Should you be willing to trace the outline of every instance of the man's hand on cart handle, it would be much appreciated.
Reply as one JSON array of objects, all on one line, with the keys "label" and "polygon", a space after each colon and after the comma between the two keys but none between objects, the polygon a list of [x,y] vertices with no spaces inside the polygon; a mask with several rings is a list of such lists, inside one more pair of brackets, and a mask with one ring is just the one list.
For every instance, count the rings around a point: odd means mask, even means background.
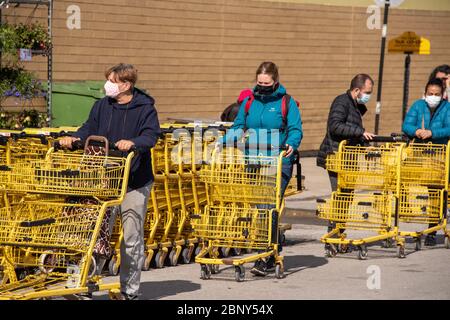
[{"label": "man's hand on cart handle", "polygon": [[376,135],[368,132],[364,132],[363,136],[365,140],[368,140],[369,141],[373,139]]},{"label": "man's hand on cart handle", "polygon": [[133,142],[129,140],[120,140],[114,144],[119,151],[126,152],[130,151],[131,148],[135,145],[134,142]]},{"label": "man's hand on cart handle", "polygon": [[73,145],[72,147],[73,142],[78,141],[81,139],[76,137],[66,136],[68,137],[63,137],[63,138],[59,140],[59,145],[64,148],[72,149]]}]

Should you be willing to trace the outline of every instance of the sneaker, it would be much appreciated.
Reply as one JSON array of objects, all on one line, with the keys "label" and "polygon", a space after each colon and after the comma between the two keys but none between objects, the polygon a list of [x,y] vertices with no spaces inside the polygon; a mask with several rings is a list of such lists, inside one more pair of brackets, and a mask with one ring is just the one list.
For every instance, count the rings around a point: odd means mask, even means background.
[{"label": "sneaker", "polygon": [[266,263],[265,261],[261,259],[256,261],[254,266],[251,270],[251,273],[257,276],[266,276],[267,272],[266,273],[267,268]]},{"label": "sneaker", "polygon": [[275,267],[275,258],[274,256],[270,256],[267,261],[266,264],[266,271],[273,270]]},{"label": "sneaker", "polygon": [[436,244],[436,239],[435,235],[430,234],[426,236],[424,243],[425,246],[435,246]]},{"label": "sneaker", "polygon": [[121,293],[122,299],[119,300],[139,300],[139,296],[137,295],[132,295],[122,292]]}]

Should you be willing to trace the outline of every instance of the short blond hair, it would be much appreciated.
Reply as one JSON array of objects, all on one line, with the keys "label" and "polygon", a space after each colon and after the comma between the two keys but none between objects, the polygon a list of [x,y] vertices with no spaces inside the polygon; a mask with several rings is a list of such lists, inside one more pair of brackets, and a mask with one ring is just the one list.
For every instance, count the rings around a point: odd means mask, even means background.
[{"label": "short blond hair", "polygon": [[105,71],[105,76],[107,80],[111,74],[114,73],[114,77],[116,81],[118,80],[121,82],[129,82],[131,83],[133,87],[137,81],[138,75],[137,77],[138,70],[133,66],[134,65],[121,63],[111,67]]}]

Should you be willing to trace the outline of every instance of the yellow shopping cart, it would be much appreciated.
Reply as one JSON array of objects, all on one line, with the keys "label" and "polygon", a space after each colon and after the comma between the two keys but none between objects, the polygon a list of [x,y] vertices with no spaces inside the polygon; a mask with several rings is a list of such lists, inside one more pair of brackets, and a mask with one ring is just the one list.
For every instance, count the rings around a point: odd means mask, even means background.
[{"label": "yellow shopping cart", "polygon": [[[99,278],[95,278],[95,261],[92,254],[102,219],[108,204],[93,206],[70,205],[64,203],[24,202],[17,205],[0,209],[0,249],[2,253],[2,265],[4,269],[3,282],[8,278],[8,283],[0,286],[0,299],[31,299],[62,295],[68,295],[117,288],[118,284],[102,284]],[[15,268],[22,267],[34,268],[35,272],[21,280],[17,279]]]},{"label": "yellow shopping cart", "polygon": [[[203,239],[206,245],[196,257],[195,261],[201,265],[201,279],[209,279],[212,273],[218,272],[218,266],[222,264],[235,266],[235,279],[242,282],[245,277],[245,271],[244,264],[274,255],[276,266],[275,273],[278,279],[284,277],[283,257],[278,254],[278,213],[282,211],[281,186],[281,175],[283,152],[277,156],[270,156],[250,155],[236,148],[225,148],[213,152],[211,164],[201,171],[201,179],[207,184],[208,204],[203,212],[195,217],[193,224],[195,235]],[[219,258],[218,247],[234,247],[244,249],[258,250],[262,252],[247,257],[231,258]],[[249,145],[249,149],[255,148]]]},{"label": "yellow shopping cart", "polygon": [[[130,152],[125,160],[119,161],[119,158],[109,156],[107,152],[78,158],[78,170],[82,171],[87,166],[101,171],[97,164],[102,163],[104,169],[109,167],[111,158],[115,164],[120,162],[122,177],[113,174],[113,179],[120,179],[120,183],[106,185],[107,193],[97,188],[97,183],[111,176],[106,175],[91,177],[77,192],[67,192],[67,185],[70,181],[64,175],[64,183],[61,182],[61,174],[46,175],[46,180],[40,180],[42,184],[52,183],[51,188],[36,189],[37,183],[22,189],[37,195],[36,200],[30,200],[30,195],[17,203],[7,205],[0,210],[0,258],[4,276],[0,291],[0,299],[30,299],[48,297],[58,295],[71,295],[81,293],[89,293],[100,290],[109,290],[113,297],[117,293],[118,283],[104,284],[96,273],[95,260],[92,255],[98,248],[102,236],[101,232],[110,210],[121,204],[126,193],[130,166],[134,153]],[[41,177],[34,161],[29,164],[32,170],[21,165],[12,165],[11,170],[2,176],[6,188],[15,189],[18,183],[7,174],[21,175],[20,169],[30,173],[33,181]],[[75,163],[74,158],[67,154],[67,161],[52,162],[52,155],[57,153],[51,148],[46,158],[49,163],[42,163],[46,170],[72,170]],[[100,142],[107,147],[108,143],[104,137],[88,137],[86,146]],[[25,268],[32,271],[22,279],[17,277],[17,270]],[[74,202],[56,198],[58,194],[66,196],[71,194]],[[77,182],[78,173],[71,178]]]},{"label": "yellow shopping cart", "polygon": [[[334,257],[338,253],[345,253],[351,251],[353,246],[357,247],[359,259],[366,259],[368,255],[367,250],[367,244],[380,241],[388,243],[395,241],[397,245],[397,255],[401,258],[405,257],[404,239],[399,235],[398,222],[399,206],[401,195],[401,161],[405,143],[404,137],[393,136],[389,137],[375,137],[371,142],[376,145],[364,145],[350,146],[347,141],[342,141],[339,146],[338,152],[327,157],[327,170],[338,173],[338,191],[333,193],[330,200],[318,199],[317,214],[319,218],[330,221],[334,224],[332,229],[320,239],[325,245],[325,256]],[[348,238],[344,230],[365,232],[354,238]],[[376,233],[371,236],[367,233]]]},{"label": "yellow shopping cart", "polygon": [[[94,196],[102,198],[110,198],[119,197],[122,192],[122,183],[124,179],[127,159],[121,157],[101,156],[82,154],[76,154],[55,152],[52,147],[48,152],[44,160],[36,160],[20,161],[8,166],[3,166],[0,171],[0,188],[5,191],[28,192],[85,196]],[[88,139],[87,144],[91,141]]]},{"label": "yellow shopping cart", "polygon": [[401,168],[402,186],[399,210],[399,222],[404,223],[425,224],[424,230],[418,231],[407,231],[402,229],[400,232],[401,236],[412,237],[416,242],[415,250],[421,250],[421,236],[429,234],[441,230],[445,233],[445,247],[450,248],[449,240],[450,234],[447,228],[448,189],[449,177],[450,153],[450,142],[446,145],[427,143],[410,143],[403,151]]}]

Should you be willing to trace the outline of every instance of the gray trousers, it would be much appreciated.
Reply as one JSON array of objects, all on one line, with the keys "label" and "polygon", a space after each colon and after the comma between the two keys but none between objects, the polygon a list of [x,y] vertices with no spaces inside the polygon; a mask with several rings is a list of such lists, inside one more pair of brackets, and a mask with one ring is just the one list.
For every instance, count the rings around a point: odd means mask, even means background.
[{"label": "gray trousers", "polygon": [[[145,248],[144,237],[144,224],[146,216],[151,187],[151,183],[141,188],[127,192],[127,193],[120,207],[120,212],[122,221],[123,239],[121,243],[120,252],[121,259],[120,268],[120,276],[121,292],[131,295],[138,295],[140,285],[141,271],[144,261],[144,252]],[[113,210],[110,226],[112,230],[119,210]]]}]

